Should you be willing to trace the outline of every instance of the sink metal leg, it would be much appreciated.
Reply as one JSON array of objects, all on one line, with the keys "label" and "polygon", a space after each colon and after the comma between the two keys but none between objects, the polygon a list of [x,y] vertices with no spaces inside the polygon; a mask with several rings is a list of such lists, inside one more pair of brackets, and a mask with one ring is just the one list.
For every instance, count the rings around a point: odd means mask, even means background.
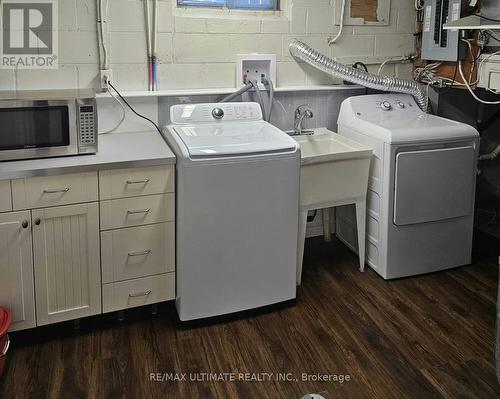
[{"label": "sink metal leg", "polygon": [[308,210],[301,210],[299,216],[298,242],[297,245],[297,285],[301,285],[301,280],[303,261],[304,249],[306,233],[307,220]]},{"label": "sink metal leg", "polygon": [[330,208],[325,208],[322,210],[323,220],[323,227],[324,241],[327,242],[331,242],[331,212]]},{"label": "sink metal leg", "polygon": [[363,272],[365,264],[365,251],[366,239],[365,235],[366,231],[366,200],[356,202],[356,214],[357,226],[358,246],[358,250],[360,267],[360,271]]}]

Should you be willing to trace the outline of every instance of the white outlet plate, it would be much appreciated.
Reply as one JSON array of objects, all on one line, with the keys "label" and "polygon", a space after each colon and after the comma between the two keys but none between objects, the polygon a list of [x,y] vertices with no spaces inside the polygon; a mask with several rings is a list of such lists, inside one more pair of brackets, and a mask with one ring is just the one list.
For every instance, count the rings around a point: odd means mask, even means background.
[{"label": "white outlet plate", "polygon": [[113,81],[113,73],[111,69],[106,69],[108,70],[101,70],[100,72],[100,76],[101,88],[103,89],[107,89],[106,78],[107,76],[108,81],[114,82]]},{"label": "white outlet plate", "polygon": [[264,75],[270,79],[276,87],[276,54],[238,54],[236,62],[236,87],[241,87],[245,85],[245,80],[256,80],[262,90],[266,88],[264,86],[261,82],[261,76]]}]

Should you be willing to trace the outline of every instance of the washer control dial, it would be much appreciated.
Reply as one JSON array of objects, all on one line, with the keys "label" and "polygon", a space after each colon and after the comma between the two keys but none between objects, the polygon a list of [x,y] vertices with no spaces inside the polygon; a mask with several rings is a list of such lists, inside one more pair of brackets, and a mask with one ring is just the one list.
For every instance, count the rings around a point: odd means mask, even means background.
[{"label": "washer control dial", "polygon": [[212,114],[213,118],[218,119],[222,119],[224,116],[224,110],[221,108],[217,108],[219,107],[212,109]]}]

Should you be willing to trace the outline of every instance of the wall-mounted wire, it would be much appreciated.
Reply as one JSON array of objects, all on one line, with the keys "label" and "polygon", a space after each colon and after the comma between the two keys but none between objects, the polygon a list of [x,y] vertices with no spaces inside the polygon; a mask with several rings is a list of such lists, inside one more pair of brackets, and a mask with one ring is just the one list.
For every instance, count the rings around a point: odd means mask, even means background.
[{"label": "wall-mounted wire", "polygon": [[114,86],[111,82],[108,82],[108,84],[116,93],[124,104],[137,116],[151,123],[161,135],[162,132],[156,123],[149,118],[136,112],[135,110],[126,100]]},{"label": "wall-mounted wire", "polygon": [[96,0],[97,16],[98,35],[98,39],[100,46],[102,50],[103,59],[101,63],[102,69],[106,70],[109,69],[108,54],[108,50],[106,42],[106,37],[105,33],[104,24],[107,24],[107,17],[109,2],[106,0],[106,4],[104,8],[103,4],[103,0]]},{"label": "wall-mounted wire", "polygon": [[[119,122],[112,128],[108,130],[101,132],[99,132],[100,136],[102,134],[106,134],[111,133],[115,131],[120,127],[124,120],[126,116],[126,111],[125,107],[121,101],[111,92],[113,91],[107,90],[108,94],[121,106],[121,116]],[[110,82],[108,80],[107,85],[110,85]]]},{"label": "wall-mounted wire", "polygon": [[340,23],[339,30],[336,36],[332,38],[331,37],[327,39],[328,46],[329,45],[331,45],[337,42],[337,41],[341,36],[343,31],[344,25],[344,16],[345,12],[346,0],[342,0],[341,10],[340,19]]}]

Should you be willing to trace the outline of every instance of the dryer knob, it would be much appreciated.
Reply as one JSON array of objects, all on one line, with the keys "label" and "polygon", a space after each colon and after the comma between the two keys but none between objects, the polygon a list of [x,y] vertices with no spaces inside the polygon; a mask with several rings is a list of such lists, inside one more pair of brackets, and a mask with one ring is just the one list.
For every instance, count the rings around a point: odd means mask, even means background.
[{"label": "dryer knob", "polygon": [[392,106],[390,102],[389,101],[385,101],[381,103],[380,106],[383,111],[390,111],[392,108]]},{"label": "dryer knob", "polygon": [[215,108],[212,110],[212,114],[213,118],[218,119],[222,119],[224,116],[224,110],[221,108]]}]

